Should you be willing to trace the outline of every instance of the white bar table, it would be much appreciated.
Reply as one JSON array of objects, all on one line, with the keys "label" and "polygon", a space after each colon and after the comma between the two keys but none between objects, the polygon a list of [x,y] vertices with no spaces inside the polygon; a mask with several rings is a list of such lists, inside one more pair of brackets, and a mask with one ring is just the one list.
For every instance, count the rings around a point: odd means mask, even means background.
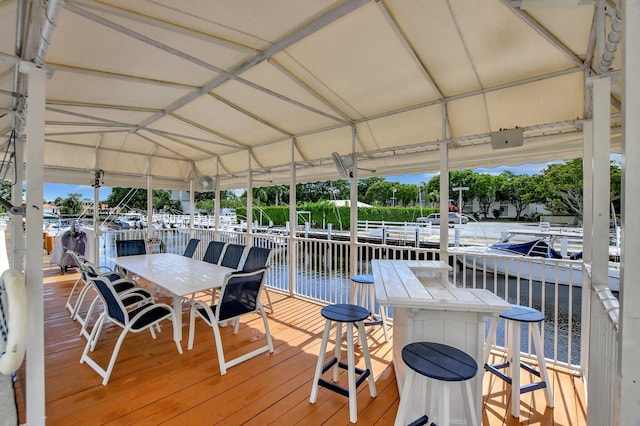
[{"label": "white bar table", "polygon": [[189,297],[194,293],[221,287],[227,274],[236,270],[217,265],[180,255],[167,253],[151,254],[116,257],[110,259],[115,264],[163,288],[173,295],[173,305],[179,326],[180,340],[182,340],[182,297]]},{"label": "white bar table", "polygon": [[[451,345],[467,353],[475,359],[478,365],[478,373],[471,383],[477,419],[481,419],[483,363],[483,355],[486,321],[511,307],[505,300],[487,290],[458,288],[447,280],[447,272],[452,269],[447,263],[439,261],[372,260],[372,267],[376,299],[379,305],[393,307],[393,362],[400,394],[406,374],[406,367],[401,357],[402,348],[410,342],[429,341]],[[461,395],[451,394],[452,424],[463,424],[463,417],[456,418],[455,413],[460,415],[464,412]],[[410,406],[420,408],[429,397],[424,388],[421,392],[415,392]],[[414,417],[418,418],[421,413],[417,410]]]}]

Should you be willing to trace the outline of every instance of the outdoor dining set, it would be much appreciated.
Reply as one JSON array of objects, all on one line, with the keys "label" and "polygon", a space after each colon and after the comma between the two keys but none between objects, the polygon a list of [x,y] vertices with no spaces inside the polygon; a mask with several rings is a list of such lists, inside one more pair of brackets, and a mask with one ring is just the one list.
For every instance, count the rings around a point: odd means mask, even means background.
[{"label": "outdoor dining set", "polygon": [[[274,352],[266,314],[260,299],[264,289],[264,283],[272,249],[213,241],[209,243],[203,260],[196,260],[193,256],[199,243],[197,239],[190,240],[182,255],[153,251],[154,240],[116,240],[116,256],[112,260],[117,267],[113,270],[97,266],[77,253],[73,253],[81,275],[70,292],[66,306],[74,320],[81,324],[81,334],[88,339],[79,362],[89,364],[103,379],[103,386],[108,383],[122,343],[128,332],[136,333],[148,330],[154,339],[162,321],[168,320],[172,323],[174,340],[179,353],[182,353],[182,300],[190,301],[190,327],[188,348],[192,349],[195,335],[195,319],[200,318],[213,329],[221,374],[225,374],[227,368],[266,351]],[[219,326],[232,324],[237,334],[239,323],[239,317],[254,313],[260,314],[263,319],[267,345],[231,360],[225,360]],[[102,367],[91,358],[106,320],[122,328],[107,367]],[[142,278],[173,297],[173,306],[157,301],[153,290],[148,287],[139,285],[138,278]],[[100,301],[104,307],[89,333],[89,324]],[[85,313],[81,308],[90,295],[94,297]],[[207,301],[195,296],[204,291],[211,295]]]},{"label": "outdoor dining set", "polygon": [[[383,326],[385,341],[389,339],[387,309],[393,308],[393,360],[400,399],[395,425],[427,424],[435,419],[442,425],[457,423],[477,425],[481,418],[482,372],[488,371],[512,386],[512,415],[519,416],[519,395],[544,388],[547,405],[553,407],[553,398],[547,373],[538,328],[544,318],[535,310],[510,304],[487,290],[457,288],[447,280],[450,265],[439,261],[399,261],[373,260],[371,273],[351,276],[352,290],[349,303],[330,304],[320,310],[326,321],[312,384],[309,403],[316,403],[320,387],[349,398],[350,422],[357,422],[356,389],[367,380],[371,398],[376,396],[376,384],[369,353],[365,326]],[[69,294],[66,305],[73,319],[81,325],[81,334],[87,341],[80,359],[101,376],[103,385],[107,385],[126,334],[147,331],[155,338],[162,322],[171,321],[177,351],[182,354],[182,310],[185,303],[189,304],[189,323],[188,350],[194,346],[197,319],[203,320],[213,331],[220,375],[226,374],[228,368],[266,352],[274,353],[274,346],[262,297],[273,314],[273,306],[265,285],[273,249],[216,241],[209,242],[201,260],[194,257],[201,240],[191,238],[182,254],[166,253],[162,241],[153,239],[115,240],[114,269],[97,266],[80,254],[71,252],[81,274]],[[220,327],[231,326],[237,335],[241,316],[259,314],[263,321],[265,344],[228,360],[225,356]],[[92,357],[106,320],[121,328],[107,366],[101,366]],[[490,365],[489,358],[499,317],[510,328],[507,362]],[[519,360],[520,323],[529,325],[538,356],[537,370]],[[542,379],[533,385],[520,385],[520,366]],[[354,352],[357,338],[365,368],[357,368]],[[347,371],[348,387],[338,385],[340,369]],[[331,353],[327,351],[331,330],[335,326],[335,348]],[[172,304],[157,301],[158,295],[171,296]],[[344,340],[346,344],[347,360],[340,359]],[[451,384],[460,384],[460,391],[450,389]],[[333,372],[331,380],[322,377],[329,371]],[[157,287],[140,285],[141,279]]]}]

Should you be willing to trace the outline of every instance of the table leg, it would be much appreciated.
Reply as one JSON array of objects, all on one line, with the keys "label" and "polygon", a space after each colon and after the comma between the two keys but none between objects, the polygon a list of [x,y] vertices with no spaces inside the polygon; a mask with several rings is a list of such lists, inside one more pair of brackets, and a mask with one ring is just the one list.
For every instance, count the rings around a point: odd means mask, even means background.
[{"label": "table leg", "polygon": [[173,308],[175,312],[176,316],[176,327],[178,331],[178,338],[180,342],[182,339],[182,297],[173,294]]}]

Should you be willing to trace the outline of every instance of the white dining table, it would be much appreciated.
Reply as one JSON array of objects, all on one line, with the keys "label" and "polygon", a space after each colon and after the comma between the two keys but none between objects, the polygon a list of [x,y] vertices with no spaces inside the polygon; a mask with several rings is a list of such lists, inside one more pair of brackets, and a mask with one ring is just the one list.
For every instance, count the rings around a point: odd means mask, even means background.
[{"label": "white dining table", "polygon": [[156,253],[152,254],[116,257],[109,259],[115,264],[167,290],[173,297],[173,307],[176,313],[180,340],[182,340],[182,299],[196,293],[222,287],[226,275],[236,270],[228,267],[221,266],[184,256],[170,253]]}]

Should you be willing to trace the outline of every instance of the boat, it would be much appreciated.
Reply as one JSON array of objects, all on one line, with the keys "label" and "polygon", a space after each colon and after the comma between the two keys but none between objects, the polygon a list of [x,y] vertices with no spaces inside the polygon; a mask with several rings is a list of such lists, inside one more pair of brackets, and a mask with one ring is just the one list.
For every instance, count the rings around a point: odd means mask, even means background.
[{"label": "boat", "polygon": [[[548,283],[555,283],[580,287],[582,282],[582,233],[579,229],[564,229],[512,230],[505,232],[499,241],[488,246],[478,246],[450,247],[450,253],[456,256],[458,263],[481,270],[491,271],[503,275],[518,276],[522,279]],[[618,292],[619,288],[620,274],[619,263],[609,261],[608,284],[611,291]]]},{"label": "boat", "polygon": [[108,218],[102,223],[101,227],[106,230],[107,229],[127,230],[132,229],[144,229],[147,225],[147,221],[146,216],[138,212],[131,211],[124,213],[120,214],[113,219]]}]

